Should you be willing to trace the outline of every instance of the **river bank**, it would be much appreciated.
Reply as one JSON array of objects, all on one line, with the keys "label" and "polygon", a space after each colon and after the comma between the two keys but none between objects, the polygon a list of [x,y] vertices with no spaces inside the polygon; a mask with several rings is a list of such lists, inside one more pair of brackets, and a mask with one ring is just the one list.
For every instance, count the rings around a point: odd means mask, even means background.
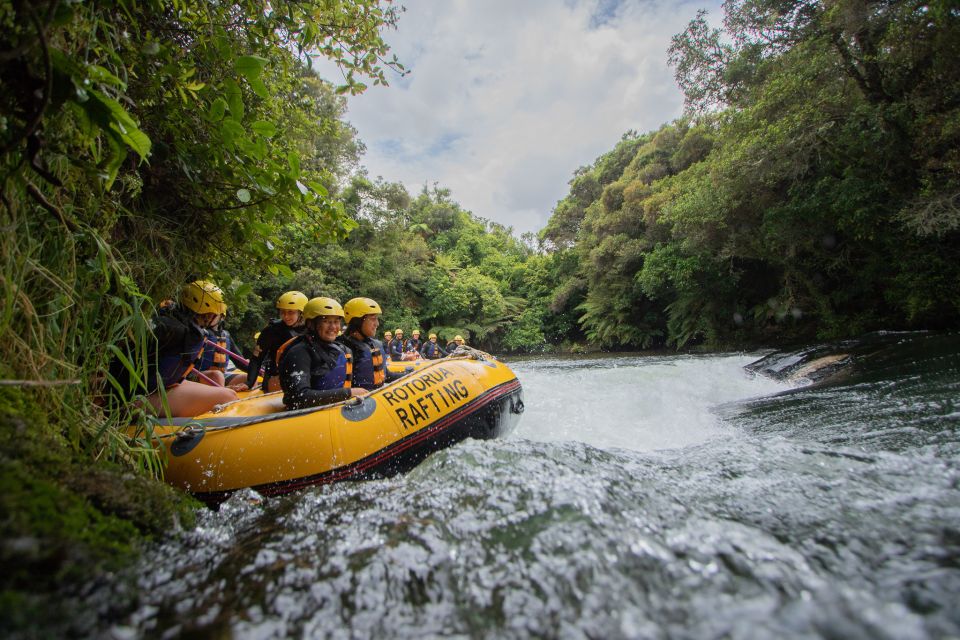
[{"label": "river bank", "polygon": [[5,568],[0,577],[0,636],[33,635],[39,621],[52,620],[76,614],[63,604],[94,581],[107,580],[116,572],[137,562],[144,545],[193,527],[199,503],[163,483],[112,463],[89,460],[82,450],[82,442],[72,446],[46,418],[35,391],[0,386],[0,564]]}]

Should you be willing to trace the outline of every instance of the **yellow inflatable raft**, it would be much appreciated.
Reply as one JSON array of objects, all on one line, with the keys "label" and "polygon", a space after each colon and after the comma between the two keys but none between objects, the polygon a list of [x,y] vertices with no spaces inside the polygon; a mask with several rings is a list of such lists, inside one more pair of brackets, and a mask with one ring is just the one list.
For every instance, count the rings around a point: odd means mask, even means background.
[{"label": "yellow inflatable raft", "polygon": [[470,356],[430,361],[412,373],[364,397],[322,407],[284,412],[281,393],[261,394],[224,405],[195,418],[169,420],[154,430],[167,447],[166,481],[215,506],[236,490],[249,487],[264,495],[278,495],[313,485],[345,480],[388,476],[412,468],[430,453],[467,438],[488,439],[503,435],[514,427],[524,409],[521,384],[508,366],[476,351]]},{"label": "yellow inflatable raft", "polygon": [[437,362],[437,360],[429,360],[421,358],[416,360],[406,361],[398,361],[388,360],[386,364],[388,371],[395,373],[405,373],[409,371],[415,371],[420,369],[432,362]]}]

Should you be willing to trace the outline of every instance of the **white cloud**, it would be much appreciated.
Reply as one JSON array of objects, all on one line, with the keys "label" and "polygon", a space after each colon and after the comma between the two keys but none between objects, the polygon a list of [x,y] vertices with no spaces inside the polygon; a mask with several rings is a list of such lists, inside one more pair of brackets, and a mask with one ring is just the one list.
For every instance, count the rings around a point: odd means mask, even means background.
[{"label": "white cloud", "polygon": [[[558,1],[554,0],[407,0],[397,31],[384,34],[393,51],[412,72],[405,79],[393,78],[390,87],[373,87],[363,94],[349,99],[348,117],[369,149],[363,161],[371,175],[404,183],[415,196],[425,183],[452,189],[452,198],[474,214],[512,226],[518,234],[544,227],[556,202],[565,195],[574,171],[612,148],[626,130],[651,131],[680,115],[683,101],[666,61],[671,36],[681,31],[707,1],[629,0]],[[718,0],[712,0],[707,8],[717,17]]]}]

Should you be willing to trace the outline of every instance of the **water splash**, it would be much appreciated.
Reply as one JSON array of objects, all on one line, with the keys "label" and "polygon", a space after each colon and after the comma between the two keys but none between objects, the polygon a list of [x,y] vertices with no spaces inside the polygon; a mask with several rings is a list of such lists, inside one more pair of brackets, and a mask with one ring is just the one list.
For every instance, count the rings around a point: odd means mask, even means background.
[{"label": "water splash", "polygon": [[433,455],[409,474],[386,480],[338,484],[266,501],[249,492],[236,495],[217,512],[205,512],[197,529],[156,548],[139,573],[92,592],[86,622],[74,621],[73,632],[118,637],[204,635],[264,638],[308,637],[633,638],[940,638],[960,635],[960,457],[953,399],[958,388],[957,359],[923,360],[906,346],[907,359],[882,358],[882,376],[867,365],[838,385],[793,389],[740,371],[748,356],[526,362],[515,366],[525,385],[528,410],[517,433],[507,440],[463,443]]}]

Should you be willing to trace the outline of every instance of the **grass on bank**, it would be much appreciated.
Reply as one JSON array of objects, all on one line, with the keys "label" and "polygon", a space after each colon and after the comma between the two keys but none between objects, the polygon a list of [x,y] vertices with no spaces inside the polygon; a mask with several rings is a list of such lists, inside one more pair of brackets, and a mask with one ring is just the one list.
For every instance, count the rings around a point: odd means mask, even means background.
[{"label": "grass on bank", "polygon": [[[149,330],[147,313],[153,302],[133,282],[159,281],[167,268],[162,252],[144,251],[135,266],[123,261],[96,228],[82,225],[69,230],[43,211],[16,208],[15,203],[25,201],[10,196],[17,187],[8,179],[0,216],[0,451],[0,587],[0,635],[22,630],[58,610],[60,595],[132,563],[145,542],[173,535],[179,528],[192,527],[198,502],[158,480],[161,460],[146,438],[130,439],[127,434],[128,416],[104,411],[105,371],[113,352],[104,345],[122,344],[145,345]],[[145,362],[145,348],[133,348],[133,368]]]}]

